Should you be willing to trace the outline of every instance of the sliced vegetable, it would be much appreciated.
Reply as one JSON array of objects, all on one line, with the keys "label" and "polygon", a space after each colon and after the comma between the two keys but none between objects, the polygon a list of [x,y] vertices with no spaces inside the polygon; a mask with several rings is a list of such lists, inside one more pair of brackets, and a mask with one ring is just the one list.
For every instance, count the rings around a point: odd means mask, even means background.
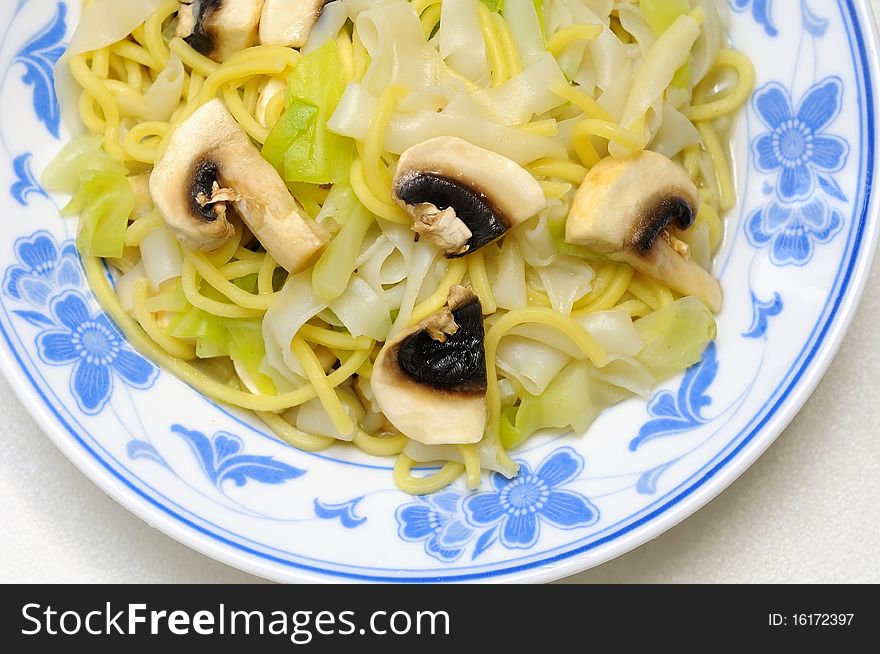
[{"label": "sliced vegetable", "polygon": [[339,183],[347,179],[353,157],[353,140],[328,132],[326,124],[338,105],[346,86],[344,71],[336,40],[329,40],[325,44],[302,58],[289,80],[289,100],[287,109],[270,133],[263,149],[263,155],[279,172],[286,181],[319,184]]},{"label": "sliced vegetable", "polygon": [[70,202],[60,213],[64,216],[80,215],[79,232],[77,238],[77,247],[82,255],[106,258],[122,257],[124,248],[124,239],[128,221],[135,204],[135,198],[127,178],[121,171],[104,172],[87,170],[80,172],[80,185]]},{"label": "sliced vegetable", "polygon": [[693,297],[685,297],[644,317],[633,324],[646,345],[635,358],[647,367],[660,381],[681,372],[700,361],[703,353],[710,342],[716,338],[717,328],[714,315],[704,303]]}]

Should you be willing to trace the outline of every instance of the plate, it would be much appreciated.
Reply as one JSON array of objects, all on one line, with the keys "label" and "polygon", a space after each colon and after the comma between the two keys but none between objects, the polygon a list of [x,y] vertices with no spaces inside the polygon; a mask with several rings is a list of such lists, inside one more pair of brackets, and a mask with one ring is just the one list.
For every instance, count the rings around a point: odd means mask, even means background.
[{"label": "plate", "polygon": [[415,499],[394,489],[389,464],[340,447],[317,455],[297,451],[275,440],[255,419],[211,402],[137,354],[121,338],[88,291],[72,241],[75,225],[58,217],[59,201],[40,188],[39,173],[65,140],[52,83],[53,68],[77,20],[78,2],[19,0],[0,9],[0,195],[5,215],[0,227],[0,364],[22,401],[61,450],[103,490],[147,522],[194,549],[243,570],[278,581],[546,581],[569,575],[616,557],[674,526],[725,488],[768,447],[799,410],[829,365],[856,307],[877,242],[875,93],[878,71],[877,41],[867,1],[729,0],[733,42],[756,62],[759,86],[735,129],[734,145],[739,203],[729,216],[726,239],[715,263],[727,296],[717,338],[699,364],[645,400],[631,400],[604,414],[585,435],[535,438],[515,454],[523,470],[514,482],[488,475],[477,494],[456,486],[433,496]]}]

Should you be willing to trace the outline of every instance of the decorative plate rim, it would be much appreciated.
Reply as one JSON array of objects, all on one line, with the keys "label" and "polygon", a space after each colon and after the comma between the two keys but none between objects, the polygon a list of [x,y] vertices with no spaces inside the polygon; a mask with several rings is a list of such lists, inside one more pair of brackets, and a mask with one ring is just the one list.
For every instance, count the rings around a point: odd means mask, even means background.
[{"label": "decorative plate rim", "polygon": [[[850,325],[863,294],[880,236],[880,198],[873,192],[879,174],[873,166],[880,144],[873,111],[880,72],[877,24],[868,2],[843,1],[853,25],[853,57],[864,79],[866,131],[874,138],[861,146],[867,155],[866,168],[873,172],[864,182],[864,200],[853,208],[857,220],[851,254],[840,262],[841,275],[833,285],[842,287],[830,295],[831,313],[816,322],[817,335],[810,338],[790,369],[790,379],[776,387],[777,398],[766,404],[753,420],[758,422],[738,444],[702,475],[695,474],[685,483],[685,487],[640,518],[601,539],[542,560],[499,569],[439,577],[393,578],[403,584],[424,581],[479,581],[538,582],[559,579],[611,560],[660,535],[703,507],[740,476],[771,445],[803,407],[830,366]],[[150,525],[183,544],[230,566],[269,579],[288,582],[367,581],[393,581],[385,577],[361,576],[278,560],[204,528],[145,494],[115,470],[67,425],[67,421],[32,380],[4,325],[0,324],[3,339],[0,348],[0,367],[21,402],[42,429],[71,462],[109,496]]]}]

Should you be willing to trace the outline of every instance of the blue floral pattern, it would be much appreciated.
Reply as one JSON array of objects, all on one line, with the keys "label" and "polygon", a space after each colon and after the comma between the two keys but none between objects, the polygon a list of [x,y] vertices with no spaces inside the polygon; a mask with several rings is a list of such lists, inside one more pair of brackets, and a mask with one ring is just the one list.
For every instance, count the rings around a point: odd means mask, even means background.
[{"label": "blue floral pattern", "polygon": [[117,328],[103,312],[92,313],[81,290],[84,281],[75,247],[71,240],[60,246],[51,234],[42,230],[29,237],[18,239],[15,245],[17,263],[6,270],[2,283],[3,292],[12,299],[27,304],[30,308],[14,310],[15,314],[40,330],[36,337],[37,352],[42,361],[52,366],[71,368],[70,390],[80,409],[88,415],[96,415],[102,411],[112,396],[115,380],[135,389],[150,389],[158,375],[158,368],[133,351]]},{"label": "blue floral pattern", "polygon": [[781,314],[784,308],[784,304],[781,297],[778,293],[774,293],[774,297],[769,301],[762,301],[752,292],[753,318],[752,323],[749,329],[743,333],[743,338],[756,339],[761,338],[766,335],[769,324],[769,318],[777,316]]},{"label": "blue floral pattern", "polygon": [[777,191],[782,202],[790,202],[809,198],[814,190],[817,175],[839,171],[844,167],[848,153],[848,143],[839,137],[822,132],[839,114],[842,102],[842,81],[832,76],[820,82],[811,88],[795,111],[788,90],[778,83],[770,83],[756,92],[753,101],[756,111],[763,122],[771,131],[758,137],[753,144],[755,165],[761,172],[770,173],[781,171]]},{"label": "blue floral pattern", "polygon": [[474,531],[467,523],[463,514],[462,503],[466,495],[455,489],[448,489],[430,496],[417,498],[417,500],[399,507],[396,512],[399,537],[408,542],[423,542],[426,554],[443,562],[451,562],[460,558],[468,544],[473,540]]},{"label": "blue floral pattern", "polygon": [[33,108],[38,118],[55,138],[60,138],[60,111],[54,85],[54,66],[65,50],[63,42],[67,29],[66,21],[67,7],[63,2],[58,2],[56,14],[52,22],[30,40],[15,57],[15,62],[23,64],[27,70],[22,80],[27,84],[33,86]]},{"label": "blue floral pattern", "polygon": [[702,410],[711,404],[712,400],[706,392],[717,376],[718,368],[715,342],[709,344],[700,362],[690,368],[686,373],[677,392],[665,390],[656,394],[648,404],[648,413],[654,418],[640,428],[639,434],[629,443],[629,449],[634,452],[646,443],[659,438],[687,431],[706,423],[707,419],[702,414]]},{"label": "blue floral pattern", "polygon": [[30,165],[30,161],[32,157],[32,153],[26,153],[17,157],[13,161],[13,169],[16,179],[11,188],[11,196],[22,206],[28,206],[28,196],[35,195],[46,197],[49,196],[36,179]]},{"label": "blue floral pattern", "polygon": [[491,478],[492,490],[470,494],[451,488],[427,497],[421,497],[398,508],[396,514],[399,537],[408,542],[421,543],[429,556],[444,562],[451,562],[460,559],[473,541],[471,560],[476,559],[498,541],[506,549],[529,549],[539,540],[542,525],[564,530],[579,529],[596,523],[599,518],[599,510],[588,498],[566,486],[578,478],[584,468],[584,459],[571,447],[563,447],[549,454],[534,470],[524,461],[518,461],[521,470],[516,478],[509,480],[495,472]]},{"label": "blue floral pattern", "polygon": [[822,244],[829,243],[840,231],[843,225],[843,219],[839,212],[831,209],[822,197],[815,197],[803,204],[788,205],[774,201],[767,206],[757,209],[749,218],[746,224],[746,234],[751,244],[758,248],[769,247],[771,261],[778,266],[792,265],[803,266],[811,260],[816,242]]},{"label": "blue floral pattern", "polygon": [[232,481],[238,487],[245,486],[250,479],[260,483],[277,485],[304,475],[306,470],[289,465],[270,456],[248,455],[243,453],[243,442],[241,438],[228,432],[219,432],[210,438],[200,431],[188,429],[181,425],[173,425],[171,431],[180,436],[187,442],[199,462],[204,473],[218,489],[227,481]]},{"label": "blue floral pattern", "polygon": [[558,450],[549,456],[533,471],[527,463],[521,461],[519,474],[511,481],[496,473],[492,475],[493,491],[478,493],[467,498],[463,506],[469,523],[477,527],[499,526],[499,539],[505,547],[513,549],[528,549],[538,541],[542,523],[560,529],[574,529],[591,525],[598,521],[599,511],[587,498],[580,494],[562,487],[577,478],[584,466],[583,458],[572,449],[566,447]]},{"label": "blue floral pattern", "polygon": [[343,527],[347,529],[353,529],[359,527],[367,521],[367,517],[359,516],[356,511],[358,504],[365,498],[362,496],[346,502],[333,504],[325,502],[315,499],[313,504],[316,517],[325,520],[332,520],[339,519]]},{"label": "blue floral pattern", "polygon": [[771,15],[772,0],[730,0],[730,4],[735,11],[743,12],[750,9],[753,17],[755,21],[762,25],[769,36],[774,37],[778,35],[778,31],[772,22]]},{"label": "blue floral pattern", "polygon": [[43,361],[54,366],[73,366],[70,388],[80,408],[88,416],[100,413],[112,395],[114,378],[134,388],[145,389],[151,387],[158,374],[157,368],[130,348],[119,331],[103,312],[92,314],[84,298],[76,291],[69,290],[53,298],[49,306],[51,318],[57,327],[43,331],[37,338],[38,353]]},{"label": "blue floral pattern", "polygon": [[39,231],[31,236],[18,239],[14,247],[18,264],[7,268],[3,282],[3,291],[10,297],[16,300],[23,300],[36,307],[44,307],[53,291],[68,288],[78,288],[82,285],[78,256],[73,242],[67,242],[60,248],[52,235],[45,231]]}]

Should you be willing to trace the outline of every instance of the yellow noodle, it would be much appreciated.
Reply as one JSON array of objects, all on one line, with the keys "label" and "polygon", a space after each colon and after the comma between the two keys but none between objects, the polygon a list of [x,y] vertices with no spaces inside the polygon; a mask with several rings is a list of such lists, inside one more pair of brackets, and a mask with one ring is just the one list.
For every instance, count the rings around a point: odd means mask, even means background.
[{"label": "yellow noodle", "polygon": [[485,256],[481,249],[467,257],[468,271],[469,278],[475,294],[479,297],[484,315],[494,314],[498,310],[494,292],[486,269]]},{"label": "yellow noodle", "polygon": [[719,191],[719,203],[722,211],[726,211],[733,207],[736,202],[736,196],[729,158],[729,154],[725,151],[715,130],[709,122],[699,122],[697,126],[703,141],[703,145],[712,161]]},{"label": "yellow noodle", "polygon": [[558,30],[547,42],[547,50],[557,57],[561,54],[563,50],[573,43],[581,41],[590,41],[594,40],[600,36],[603,28],[598,25],[574,25]]},{"label": "yellow noodle", "polygon": [[578,186],[582,183],[588,172],[586,168],[570,160],[545,159],[541,159],[529,165],[528,169],[533,175],[566,180]]},{"label": "yellow noodle", "polygon": [[169,134],[170,126],[163,122],[141,122],[130,129],[123,140],[123,147],[131,159],[144,163],[154,164],[158,157],[158,150],[161,140]]},{"label": "yellow noodle", "polygon": [[273,282],[275,270],[279,267],[277,263],[267,252],[264,257],[261,265],[258,277],[258,292],[262,295],[268,295],[275,292]]},{"label": "yellow noodle", "polygon": [[565,197],[572,189],[572,184],[561,182],[545,181],[543,180],[538,182],[542,189],[546,198],[551,199],[560,199]]},{"label": "yellow noodle", "polygon": [[724,233],[724,225],[721,219],[715,210],[707,203],[701,203],[697,216],[696,224],[704,223],[708,225],[709,231],[710,246],[713,254],[717,251],[721,244]]},{"label": "yellow noodle", "polygon": [[264,257],[257,256],[248,259],[238,260],[230,262],[218,269],[221,275],[227,279],[239,279],[250,275],[259,274],[264,265]]},{"label": "yellow noodle", "polygon": [[309,342],[335,349],[348,351],[357,350],[371,350],[376,342],[366,336],[354,337],[349,334],[340,332],[333,331],[329,329],[307,324],[302,327],[298,334],[304,339]]},{"label": "yellow noodle", "polygon": [[476,445],[459,445],[458,447],[463,459],[465,468],[467,489],[472,490],[479,488],[481,477],[481,464],[478,451]]},{"label": "yellow noodle", "polygon": [[332,386],[328,382],[323,369],[315,353],[301,337],[297,336],[292,341],[291,350],[303,368],[321,403],[339,433],[344,435],[353,434],[355,426]]},{"label": "yellow noodle", "polygon": [[246,108],[238,91],[230,87],[227,87],[222,90],[222,95],[226,105],[232,115],[249,136],[260,144],[264,144],[268,137],[269,131],[266,127],[260,125],[254,117],[251,111]]},{"label": "yellow noodle", "polygon": [[508,23],[501,14],[493,13],[492,17],[499,40],[501,44],[509,74],[512,77],[519,74],[523,71],[522,63],[517,46],[515,42]]},{"label": "yellow noodle", "polygon": [[88,91],[84,90],[79,96],[78,103],[78,112],[81,119],[88,130],[93,133],[102,134],[106,128],[106,124],[102,117],[98,116],[95,110],[95,106],[96,102],[94,98]]},{"label": "yellow noodle", "polygon": [[341,60],[344,75],[347,82],[355,81],[354,50],[351,35],[347,26],[337,35],[337,43]]},{"label": "yellow noodle", "polygon": [[601,160],[591,140],[591,136],[596,136],[619,143],[632,150],[640,151],[644,148],[644,144],[640,136],[611,122],[595,119],[587,119],[577,124],[574,130],[573,138],[576,151],[584,166],[590,168]]},{"label": "yellow noodle", "polygon": [[610,282],[594,296],[593,291],[575,305],[576,315],[585,314],[609,310],[614,308],[627,291],[632,281],[634,270],[631,266],[625,265],[608,264],[614,267]]},{"label": "yellow noodle", "polygon": [[398,206],[387,202],[374,195],[366,181],[365,177],[364,162],[357,157],[353,163],[350,175],[350,183],[356,195],[360,201],[369,211],[382,218],[391,222],[404,225],[410,225],[414,221]]},{"label": "yellow noodle", "polygon": [[176,0],[168,0],[155,12],[148,18],[144,26],[144,36],[143,43],[152,57],[157,61],[162,68],[166,66],[170,58],[170,51],[163,38],[162,32],[164,21],[179,9],[179,2]]},{"label": "yellow noodle", "polygon": [[164,224],[164,221],[158,212],[152,212],[131,223],[126,230],[124,242],[127,247],[139,247],[144,238]]},{"label": "yellow noodle", "polygon": [[434,4],[425,10],[420,16],[420,20],[425,37],[429,38],[433,35],[435,30],[440,23],[442,10],[440,4]]},{"label": "yellow noodle", "polygon": [[181,359],[187,360],[196,358],[195,348],[191,345],[180,340],[166,335],[157,325],[151,313],[147,311],[145,304],[147,297],[147,287],[148,283],[146,279],[141,279],[136,282],[134,290],[133,303],[133,310],[135,317],[148,336],[171,356]]},{"label": "yellow noodle", "polygon": [[256,414],[272,432],[285,442],[301,450],[309,452],[320,452],[340,442],[335,439],[306,433],[297,429],[283,418],[275,413],[263,412],[256,412]]},{"label": "yellow noodle", "polygon": [[117,101],[99,78],[87,67],[85,55],[78,55],[71,58],[70,63],[70,69],[74,78],[87,92],[91,94],[100,107],[103,114],[105,124],[104,135],[104,146],[108,153],[122,160],[126,160],[126,155],[118,140],[120,117]]},{"label": "yellow noodle", "polygon": [[216,316],[228,318],[249,318],[262,316],[266,310],[249,309],[235,304],[220,302],[201,295],[198,289],[199,283],[196,269],[191,258],[187,257],[183,263],[181,279],[184,293],[188,300],[193,306]]},{"label": "yellow noodle", "polygon": [[157,61],[150,53],[141,46],[126,40],[122,40],[110,46],[111,53],[116,54],[126,59],[132,60],[153,70],[160,71],[164,66]]},{"label": "yellow noodle", "polygon": [[581,325],[573,319],[546,308],[535,308],[531,308],[513,310],[506,314],[491,327],[486,334],[485,343],[487,370],[487,404],[489,412],[489,434],[498,435],[500,431],[501,398],[497,380],[496,361],[496,353],[501,340],[510,330],[520,325],[532,323],[543,324],[554,328],[566,335],[596,367],[604,367],[608,362],[608,354],[593,336]]},{"label": "yellow noodle", "polygon": [[[94,257],[84,257],[84,267],[91,286],[97,298],[126,336],[129,342],[147,356],[163,366],[201,393],[216,400],[254,411],[275,412],[299,406],[315,398],[316,394],[314,387],[307,386],[288,393],[272,396],[261,396],[235,389],[213,379],[184,361],[169,355],[144,333],[136,321],[123,310],[115,293],[104,274],[100,260]],[[357,373],[370,356],[370,351],[357,351],[336,370],[326,377],[331,387],[336,388]]]},{"label": "yellow noodle", "polygon": [[382,457],[399,455],[404,449],[410,439],[400,434],[391,435],[374,436],[358,430],[353,441],[354,445],[364,452],[372,456]]},{"label": "yellow noodle", "polygon": [[481,1],[477,4],[480,24],[485,43],[487,55],[492,72],[492,85],[497,86],[510,79],[511,75],[505,56],[504,46],[499,38],[491,12]]},{"label": "yellow noodle", "polygon": [[412,469],[415,462],[404,454],[400,454],[394,467],[394,482],[403,491],[413,495],[426,495],[434,493],[450,485],[464,473],[465,469],[464,465],[456,462],[447,462],[439,471],[424,477],[416,477],[412,475]]},{"label": "yellow noodle", "polygon": [[673,293],[666,287],[654,280],[638,272],[632,279],[628,289],[635,297],[649,305],[652,309],[656,310],[664,307],[674,302],[675,299]]},{"label": "yellow noodle", "polygon": [[651,307],[642,301],[633,299],[623,302],[615,307],[617,309],[622,309],[627,311],[635,319],[644,317],[651,313],[652,311]]},{"label": "yellow noodle", "polygon": [[175,37],[170,41],[169,46],[170,50],[177,55],[186,66],[203,77],[206,77],[217,70],[220,65],[195,50],[180,37]]},{"label": "yellow noodle", "polygon": [[714,119],[735,112],[743,106],[750,96],[755,85],[756,77],[754,65],[751,60],[742,53],[730,50],[721,50],[715,63],[715,67],[730,67],[736,70],[738,79],[737,84],[726,97],[703,104],[692,106],[688,112],[688,116],[694,123]]},{"label": "yellow noodle", "polygon": [[588,117],[609,122],[613,122],[614,118],[611,114],[597,103],[595,99],[578,89],[561,82],[553,84],[549,89],[555,94],[570,103],[581,109]]},{"label": "yellow noodle", "polygon": [[245,309],[250,309],[265,312],[270,307],[277,297],[277,293],[256,295],[249,293],[227,280],[223,274],[209,262],[204,254],[188,250],[185,257],[203,280],[230,300],[232,304]]},{"label": "yellow noodle", "polygon": [[363,145],[363,167],[366,183],[373,195],[387,205],[394,205],[391,196],[391,178],[387,168],[382,160],[382,156],[385,131],[389,123],[397,101],[407,93],[404,88],[397,86],[391,86],[383,92],[380,98],[365,141]]},{"label": "yellow noodle", "polygon": [[[106,79],[109,74],[109,69],[111,56],[111,52],[109,48],[103,48],[93,52],[90,69],[97,78]],[[81,55],[85,57],[87,55]]]},{"label": "yellow noodle", "polygon": [[463,258],[451,260],[449,267],[438,288],[433,294],[414,308],[410,320],[410,324],[417,324],[443,309],[447,302],[450,291],[453,287],[461,283],[467,270],[467,263]]},{"label": "yellow noodle", "polygon": [[548,137],[555,137],[559,135],[558,122],[554,119],[549,119],[545,120],[537,121],[515,126],[518,130],[532,134]]}]

